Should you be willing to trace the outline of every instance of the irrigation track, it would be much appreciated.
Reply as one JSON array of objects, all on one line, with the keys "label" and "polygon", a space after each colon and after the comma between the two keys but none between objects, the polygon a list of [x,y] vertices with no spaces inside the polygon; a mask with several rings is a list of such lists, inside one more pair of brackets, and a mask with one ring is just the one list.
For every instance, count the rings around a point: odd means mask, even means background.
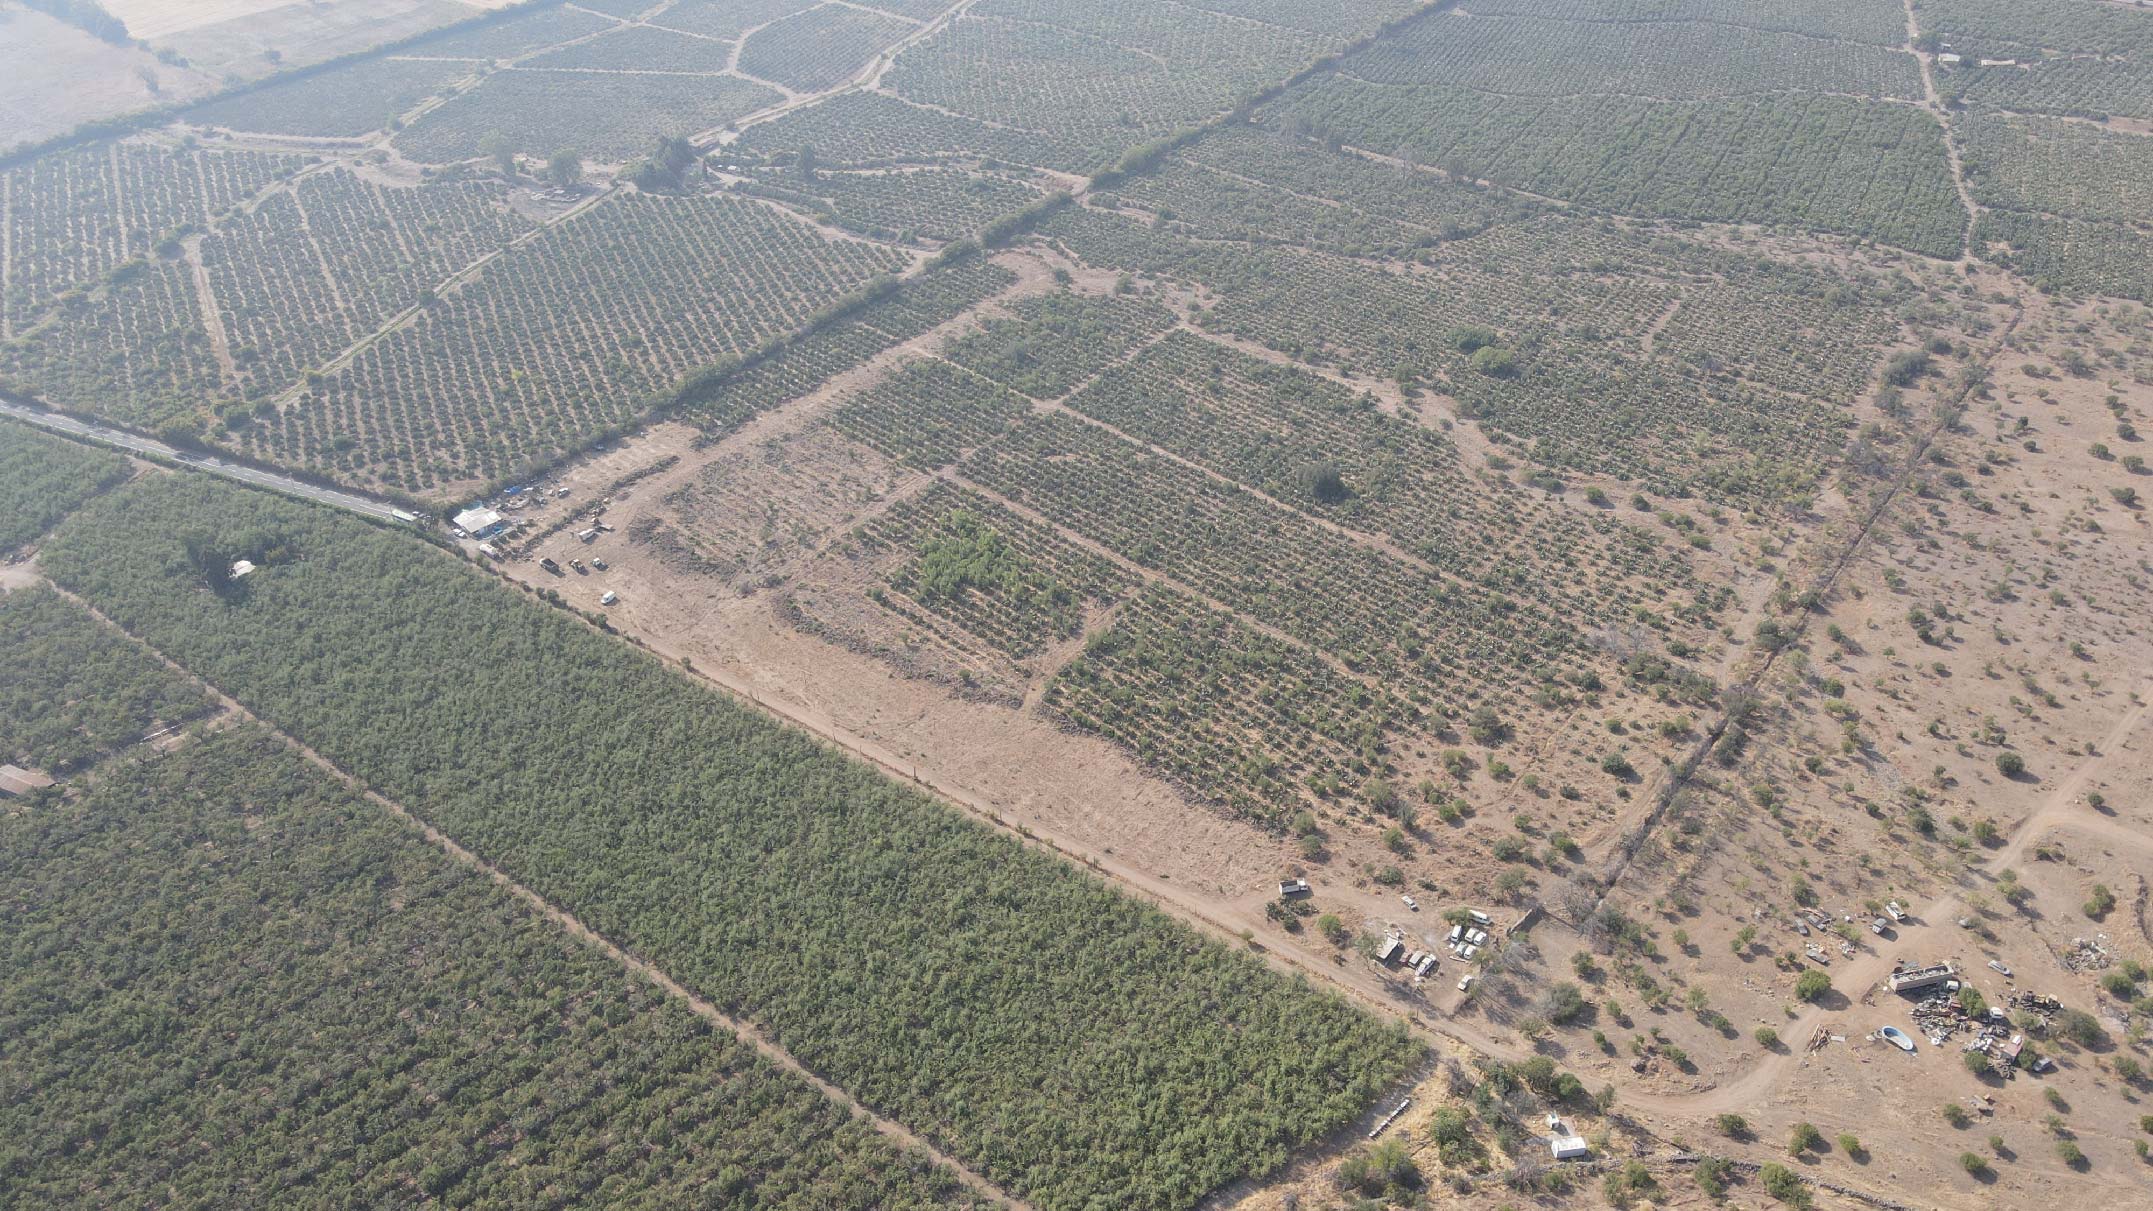
[{"label": "irrigation track", "polygon": [[410,827],[453,860],[484,875],[572,937],[600,951],[630,973],[643,978],[686,1005],[694,1013],[752,1046],[775,1066],[798,1077],[899,1145],[926,1155],[949,1170],[974,1191],[1014,1211],[1035,1210],[891,1118],[885,1118],[810,1069],[751,1024],[728,1015],[645,959],[638,957],[463,846],[401,804],[386,797],[277,726],[266,721],[216,685],[177,662],[144,639],[126,630],[79,596],[41,576],[42,581],[104,625],[125,636],[160,663],[201,688],[233,715],[260,726],[309,762]]}]

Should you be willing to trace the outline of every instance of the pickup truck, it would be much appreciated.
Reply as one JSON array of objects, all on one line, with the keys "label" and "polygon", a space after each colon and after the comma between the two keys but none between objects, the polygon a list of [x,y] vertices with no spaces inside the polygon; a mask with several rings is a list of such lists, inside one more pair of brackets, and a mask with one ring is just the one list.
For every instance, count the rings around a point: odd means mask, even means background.
[{"label": "pickup truck", "polygon": [[545,571],[555,575],[563,575],[563,569],[552,557],[541,558],[540,565]]}]

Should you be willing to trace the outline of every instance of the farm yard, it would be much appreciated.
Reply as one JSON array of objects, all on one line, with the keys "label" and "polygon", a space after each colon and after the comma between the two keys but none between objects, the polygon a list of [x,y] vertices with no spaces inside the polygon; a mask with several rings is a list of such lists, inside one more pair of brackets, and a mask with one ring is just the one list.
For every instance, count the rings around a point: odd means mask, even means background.
[{"label": "farm yard", "polygon": [[[34,1198],[65,1207],[351,1189],[382,1202],[1266,1211],[1422,1211],[1441,1206],[1994,1206],[2137,1197],[2153,1009],[2145,866],[2147,427],[2153,425],[2153,118],[2144,100],[2153,8],[2126,0],[1484,0],[583,0],[185,13],[111,0],[152,33],[130,52],[187,73],[156,50],[229,26],[214,91],[0,160],[0,394],[128,456],[0,419],[0,878],[31,924],[4,981],[24,1048],[0,1083],[51,1094],[0,1163]],[[1950,961],[1959,990],[1901,998],[1892,976]],[[364,519],[285,497],[339,484]]]}]

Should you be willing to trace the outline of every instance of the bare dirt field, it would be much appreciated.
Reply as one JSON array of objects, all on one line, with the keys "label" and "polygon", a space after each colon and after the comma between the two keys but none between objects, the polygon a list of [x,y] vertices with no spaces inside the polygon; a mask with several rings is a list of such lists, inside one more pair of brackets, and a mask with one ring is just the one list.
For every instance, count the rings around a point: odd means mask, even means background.
[{"label": "bare dirt field", "polygon": [[[161,50],[175,51],[200,70],[225,79],[254,79],[278,70],[324,61],[470,18],[499,5],[458,0],[330,0],[326,3],[263,3],[258,0],[223,0],[209,5],[177,4],[161,0],[114,5],[114,12],[129,24],[130,32]],[[144,26],[136,29],[136,9]]]},{"label": "bare dirt field", "polygon": [[165,63],[141,48],[112,45],[44,14],[16,7],[0,7],[0,113],[9,117],[0,133],[0,150],[63,134],[85,123],[207,94],[218,86],[214,75]]}]

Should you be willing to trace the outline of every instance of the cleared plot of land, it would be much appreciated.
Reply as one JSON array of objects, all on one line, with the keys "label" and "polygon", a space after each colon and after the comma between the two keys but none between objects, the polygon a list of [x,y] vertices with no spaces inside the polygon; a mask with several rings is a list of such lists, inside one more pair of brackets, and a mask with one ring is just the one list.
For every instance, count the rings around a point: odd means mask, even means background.
[{"label": "cleared plot of land", "polygon": [[722,72],[728,65],[733,51],[729,44],[649,26],[629,26],[525,60],[524,66],[536,68],[571,68],[702,73]]},{"label": "cleared plot of land", "polygon": [[907,21],[833,2],[769,24],[748,37],[741,50],[738,68],[747,74],[807,93],[835,87],[860,72],[874,55],[919,27]]},{"label": "cleared plot of land", "polygon": [[439,163],[475,158],[497,134],[519,153],[543,157],[566,147],[597,161],[618,162],[647,150],[657,139],[683,136],[714,128],[782,99],[765,86],[734,78],[519,69],[496,72],[470,91],[429,112],[393,140],[399,151],[416,160]]},{"label": "cleared plot of land", "polygon": [[1,1081],[16,1193],[45,1206],[320,1199],[529,1205],[557,1200],[678,1205],[730,1191],[794,1206],[977,1207],[950,1172],[899,1150],[815,1090],[559,930],[252,726],[199,740],[170,755],[105,767],[80,798],[0,820],[0,887],[18,921],[0,950],[10,973],[0,1004],[12,1047]]},{"label": "cleared plot of land", "polygon": [[1912,55],[1792,33],[1769,32],[1714,22],[1636,24],[1515,17],[1448,16],[1419,21],[1354,58],[1340,70],[1353,78],[1389,85],[1446,85],[1499,95],[1576,98],[1608,94],[1651,99],[1701,99],[1789,91],[1831,92],[1916,101],[1924,95],[1919,65]]},{"label": "cleared plot of land", "polygon": [[172,51],[201,70],[221,78],[256,79],[280,70],[320,63],[472,19],[495,5],[462,3],[457,0],[298,0],[250,12],[243,11],[203,24],[194,13],[172,18],[186,26],[164,36],[148,36],[155,48]]},{"label": "cleared plot of land", "polygon": [[498,60],[517,58],[560,43],[596,34],[618,24],[601,15],[569,4],[520,14],[464,31],[424,41],[405,52],[413,55]]},{"label": "cleared plot of land", "polygon": [[103,0],[102,6],[125,23],[131,36],[152,41],[192,28],[259,14],[285,5],[289,0]]},{"label": "cleared plot of land", "polygon": [[41,535],[91,495],[125,480],[130,472],[122,457],[53,437],[11,420],[0,421],[0,555],[8,554]]},{"label": "cleared plot of land", "polygon": [[0,8],[0,113],[8,118],[0,133],[0,151],[64,134],[84,124],[205,94],[218,87],[215,78],[186,67],[163,63],[142,48],[111,44],[43,13],[18,7]]},{"label": "cleared plot of land", "polygon": [[425,492],[456,481],[497,478],[634,416],[647,400],[692,372],[793,329],[873,278],[905,267],[904,259],[886,248],[855,241],[835,241],[767,206],[726,198],[620,196],[508,253],[412,323],[370,346],[293,408],[261,423],[251,441],[278,459]]},{"label": "cleared plot of land", "polygon": [[832,528],[900,487],[912,474],[878,453],[819,426],[718,455],[683,485],[664,495],[663,510],[625,528],[625,538],[671,568],[720,579],[740,591],[749,591],[782,566],[804,554]]},{"label": "cleared plot of land", "polygon": [[1954,189],[1942,131],[1933,117],[1915,107],[1834,96],[1789,94],[1741,100],[1667,101],[1606,97],[1584,106],[1572,100],[1499,97],[1449,85],[1389,86],[1370,83],[1341,72],[1317,78],[1280,101],[1271,112],[1290,124],[1370,150],[1408,152],[1418,161],[1469,179],[1481,179],[1606,211],[1668,218],[1792,225],[1872,239],[1941,257],[1957,257],[1966,217]]},{"label": "cleared plot of land", "polygon": [[211,701],[189,681],[173,672],[48,588],[41,586],[0,595],[0,639],[8,653],[8,677],[0,685],[0,760],[63,776],[139,740],[159,726],[184,723],[209,711]]},{"label": "cleared plot of land", "polygon": [[[1188,1207],[1224,1184],[1283,1165],[1289,1151],[1345,1126],[1419,1056],[1400,1033],[1271,972],[1256,958],[1195,934],[1053,857],[1035,852],[755,714],[595,631],[398,536],[340,516],[204,481],[166,477],[83,512],[43,557],[45,569],[129,628],[585,922],[761,1028],[805,1064],[1042,1208]],[[256,572],[236,606],[196,587],[162,553],[200,529],[223,541],[274,528],[300,557]],[[1161,1132],[1143,1125],[1154,1114],[1193,1129]],[[472,718],[484,718],[485,744],[467,742]]]},{"label": "cleared plot of land", "polygon": [[393,119],[472,72],[476,64],[454,61],[377,58],[280,83],[276,83],[188,110],[184,118],[191,123],[264,133],[321,137],[356,137],[387,128]]}]

